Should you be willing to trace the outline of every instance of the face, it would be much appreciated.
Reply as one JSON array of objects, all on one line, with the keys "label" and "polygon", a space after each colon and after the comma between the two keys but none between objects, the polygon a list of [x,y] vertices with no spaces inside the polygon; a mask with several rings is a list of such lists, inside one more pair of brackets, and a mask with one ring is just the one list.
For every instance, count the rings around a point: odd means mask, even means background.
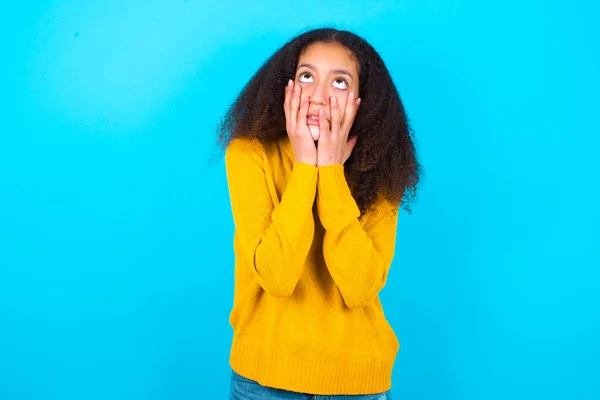
[{"label": "face", "polygon": [[319,125],[318,112],[320,107],[324,108],[327,120],[331,122],[330,111],[330,97],[335,95],[341,110],[345,110],[348,94],[353,90],[355,98],[359,98],[358,64],[353,53],[345,47],[336,43],[313,43],[305,48],[299,58],[295,81],[302,86],[302,101],[307,95],[310,99],[307,121],[312,136],[315,141],[319,138]]}]

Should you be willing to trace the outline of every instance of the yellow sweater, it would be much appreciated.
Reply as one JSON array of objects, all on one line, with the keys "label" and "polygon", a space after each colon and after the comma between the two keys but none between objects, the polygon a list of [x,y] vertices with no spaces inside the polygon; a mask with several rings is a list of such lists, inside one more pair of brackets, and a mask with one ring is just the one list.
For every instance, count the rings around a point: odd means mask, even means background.
[{"label": "yellow sweater", "polygon": [[225,160],[234,224],[235,278],[234,303],[230,318],[234,333],[229,365],[239,374],[267,386],[297,392],[326,395],[379,393],[390,389],[392,368],[400,345],[385,317],[378,295],[385,283],[394,253],[398,207],[380,198],[373,210],[362,217],[347,183],[342,164],[318,167],[294,161],[291,143],[287,137],[275,143],[262,143],[255,139],[235,139],[227,149]]}]

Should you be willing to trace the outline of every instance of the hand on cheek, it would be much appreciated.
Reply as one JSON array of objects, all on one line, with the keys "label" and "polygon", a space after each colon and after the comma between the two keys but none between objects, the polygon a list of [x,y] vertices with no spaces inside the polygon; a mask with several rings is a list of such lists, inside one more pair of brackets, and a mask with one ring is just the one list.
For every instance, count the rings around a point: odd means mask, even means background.
[{"label": "hand on cheek", "polygon": [[323,109],[319,109],[319,127],[320,135],[318,140],[317,165],[322,166],[337,164],[343,165],[349,157],[357,141],[357,136],[348,140],[348,136],[358,110],[360,103],[360,98],[355,99],[353,92],[350,92],[344,109],[342,110],[337,99],[334,95],[330,98],[331,124],[327,120]]},{"label": "hand on cheek", "polygon": [[307,116],[309,105],[309,99],[307,95],[302,99],[301,92],[302,89],[300,85],[296,84],[290,79],[285,89],[284,106],[284,110],[286,122],[286,130],[290,139],[293,148],[295,160],[301,162],[312,165],[317,165],[317,154],[315,144],[311,137],[311,133],[307,124]]}]

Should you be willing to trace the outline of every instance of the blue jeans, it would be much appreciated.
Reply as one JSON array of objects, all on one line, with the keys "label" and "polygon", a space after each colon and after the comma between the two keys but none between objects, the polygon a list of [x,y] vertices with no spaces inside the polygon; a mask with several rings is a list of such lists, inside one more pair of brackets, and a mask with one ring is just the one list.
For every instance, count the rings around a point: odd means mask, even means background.
[{"label": "blue jeans", "polygon": [[230,393],[229,400],[391,400],[390,392],[368,395],[333,395],[329,396],[321,395],[314,395],[292,392],[263,386],[252,380],[245,378],[234,372],[231,378]]}]

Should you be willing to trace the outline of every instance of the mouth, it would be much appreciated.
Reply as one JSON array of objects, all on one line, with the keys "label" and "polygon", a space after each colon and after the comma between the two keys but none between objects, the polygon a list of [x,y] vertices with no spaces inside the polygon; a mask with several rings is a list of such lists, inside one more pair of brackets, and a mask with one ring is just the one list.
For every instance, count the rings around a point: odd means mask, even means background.
[{"label": "mouth", "polygon": [[320,123],[320,120],[318,116],[318,114],[308,114],[307,117],[307,125],[320,126],[319,121]]},{"label": "mouth", "polygon": [[309,114],[308,116],[307,114],[307,125],[310,125],[319,126],[319,119],[318,115],[313,114]]}]

